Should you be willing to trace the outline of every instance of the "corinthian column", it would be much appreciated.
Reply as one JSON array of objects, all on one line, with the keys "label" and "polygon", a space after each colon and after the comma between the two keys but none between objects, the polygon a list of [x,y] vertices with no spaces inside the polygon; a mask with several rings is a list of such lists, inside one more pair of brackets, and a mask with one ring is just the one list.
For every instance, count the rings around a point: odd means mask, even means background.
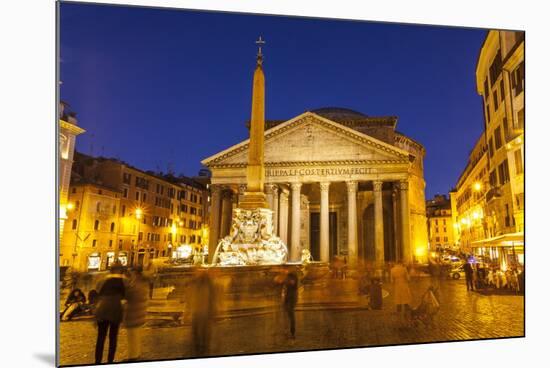
[{"label": "corinthian column", "polygon": [[300,196],[302,183],[291,183],[292,193],[292,217],[291,240],[291,244],[290,257],[291,261],[296,261],[300,260],[300,224],[301,210],[300,205],[301,200]]},{"label": "corinthian column", "polygon": [[220,228],[219,237],[222,238],[228,235],[230,231],[232,216],[232,211],[233,207],[232,202],[232,193],[228,190],[222,191],[221,200],[221,209],[222,207],[221,216],[221,221]]},{"label": "corinthian column", "polygon": [[375,232],[374,236],[375,242],[375,256],[376,262],[378,267],[382,266],[384,262],[384,235],[383,212],[382,189],[383,181],[373,181],[374,195],[374,224]]},{"label": "corinthian column", "polygon": [[273,203],[273,208],[272,206],[273,214],[273,234],[276,235],[278,234],[278,222],[279,202],[279,189],[277,185],[273,185],[272,187]]},{"label": "corinthian column", "polygon": [[287,189],[281,188],[279,207],[279,237],[284,243],[288,245],[288,233],[287,235],[288,229],[288,197],[289,193]]},{"label": "corinthian column", "polygon": [[409,208],[408,187],[408,181],[399,181],[400,196],[400,204],[401,220],[402,232],[401,230],[402,239],[401,243],[402,247],[402,260],[406,263],[412,263],[412,252],[410,242]]},{"label": "corinthian column", "polygon": [[356,202],[357,188],[357,181],[346,181],[347,189],[348,211],[348,251],[349,265],[354,268],[357,264],[357,206]]},{"label": "corinthian column", "polygon": [[321,195],[320,202],[320,260],[323,262],[329,262],[329,190],[330,182],[320,182],[320,191]]},{"label": "corinthian column", "polygon": [[268,185],[270,184],[266,185],[265,184],[266,197],[268,208],[272,210],[273,208],[273,190],[272,185]]},{"label": "corinthian column", "polygon": [[209,239],[208,252],[209,262],[212,263],[214,262],[213,258],[219,238],[220,230],[220,213],[221,191],[220,187],[217,185],[211,185],[211,198],[210,221],[210,226]]}]

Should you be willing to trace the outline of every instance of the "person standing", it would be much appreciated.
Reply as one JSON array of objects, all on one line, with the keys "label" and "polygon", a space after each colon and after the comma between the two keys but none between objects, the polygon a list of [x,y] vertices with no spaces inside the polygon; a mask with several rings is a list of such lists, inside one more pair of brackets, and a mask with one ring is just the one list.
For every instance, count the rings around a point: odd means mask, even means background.
[{"label": "person standing", "polygon": [[131,274],[131,279],[126,293],[127,305],[125,321],[125,325],[127,330],[128,348],[128,361],[138,361],[141,357],[141,340],[142,326],[145,324],[146,318],[148,299],[148,289],[149,285],[147,277],[144,276],[142,267],[138,266]]},{"label": "person standing", "polygon": [[122,272],[122,266],[119,262],[115,262],[111,267],[110,273],[98,288],[99,292],[99,298],[97,307],[95,312],[96,316],[98,331],[95,353],[95,364],[100,364],[102,360],[104,345],[106,338],[108,332],[109,334],[108,363],[112,363],[115,357],[119,327],[123,317],[122,301],[125,297],[125,287]]},{"label": "person standing", "polygon": [[188,306],[192,319],[191,324],[193,347],[195,356],[204,356],[209,353],[209,349],[212,325],[217,312],[217,295],[216,288],[208,272],[203,270],[198,270],[190,286],[189,293]]},{"label": "person standing", "polygon": [[394,301],[396,305],[396,310],[402,323],[406,320],[406,316],[409,312],[412,301],[412,297],[411,292],[409,286],[409,280],[410,278],[407,270],[402,262],[397,262],[391,270],[390,275],[394,288]]},{"label": "person standing", "polygon": [[298,291],[298,278],[295,272],[290,272],[287,276],[284,283],[284,308],[289,320],[290,328],[290,334],[292,339],[295,339],[295,324],[296,326],[295,317],[295,308],[297,303]]},{"label": "person standing", "polygon": [[472,265],[470,262],[466,261],[464,265],[465,277],[466,279],[467,291],[474,291],[473,279],[474,277],[474,270]]}]

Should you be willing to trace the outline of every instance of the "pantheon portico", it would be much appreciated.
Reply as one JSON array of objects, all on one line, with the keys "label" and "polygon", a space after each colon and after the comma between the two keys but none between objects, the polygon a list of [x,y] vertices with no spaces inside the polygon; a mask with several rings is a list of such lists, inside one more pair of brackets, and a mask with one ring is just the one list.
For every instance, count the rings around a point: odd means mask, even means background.
[{"label": "pantheon portico", "polygon": [[[291,261],[300,261],[301,249],[309,249],[315,261],[329,262],[336,254],[347,255],[351,267],[366,261],[378,263],[402,259],[406,262],[425,261],[427,256],[427,238],[423,170],[422,162],[425,151],[420,144],[396,131],[397,117],[371,117],[351,110],[338,108],[326,108],[306,112],[287,121],[266,121],[264,138],[265,146],[265,190],[269,207],[274,211],[274,232],[288,245]],[[211,208],[209,248],[215,248],[218,241],[229,233],[233,208],[237,207],[246,187],[246,169],[249,141],[245,140],[202,161],[211,171]]]}]

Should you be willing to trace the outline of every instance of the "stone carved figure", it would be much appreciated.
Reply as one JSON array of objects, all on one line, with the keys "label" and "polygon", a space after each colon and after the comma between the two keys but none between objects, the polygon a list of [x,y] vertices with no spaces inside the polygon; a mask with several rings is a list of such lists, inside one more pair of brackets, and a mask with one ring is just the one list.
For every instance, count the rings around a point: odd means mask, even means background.
[{"label": "stone carved figure", "polygon": [[215,252],[214,257],[215,262],[224,266],[247,265],[278,264],[286,262],[288,255],[288,251],[286,245],[277,237],[272,234],[272,228],[271,221],[272,211],[265,209],[247,210],[239,209],[235,209],[230,234],[220,241]]}]

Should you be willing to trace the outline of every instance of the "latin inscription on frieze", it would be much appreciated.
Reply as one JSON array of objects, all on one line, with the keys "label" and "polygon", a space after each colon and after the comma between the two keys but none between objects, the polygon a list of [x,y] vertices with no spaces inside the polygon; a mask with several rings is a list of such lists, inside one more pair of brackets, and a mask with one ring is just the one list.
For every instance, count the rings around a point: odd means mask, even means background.
[{"label": "latin inscription on frieze", "polygon": [[358,175],[372,174],[377,172],[377,170],[373,168],[361,167],[353,167],[349,168],[341,167],[336,168],[287,168],[289,169],[281,168],[266,168],[265,173],[266,177],[277,177],[300,176],[335,176]]}]

